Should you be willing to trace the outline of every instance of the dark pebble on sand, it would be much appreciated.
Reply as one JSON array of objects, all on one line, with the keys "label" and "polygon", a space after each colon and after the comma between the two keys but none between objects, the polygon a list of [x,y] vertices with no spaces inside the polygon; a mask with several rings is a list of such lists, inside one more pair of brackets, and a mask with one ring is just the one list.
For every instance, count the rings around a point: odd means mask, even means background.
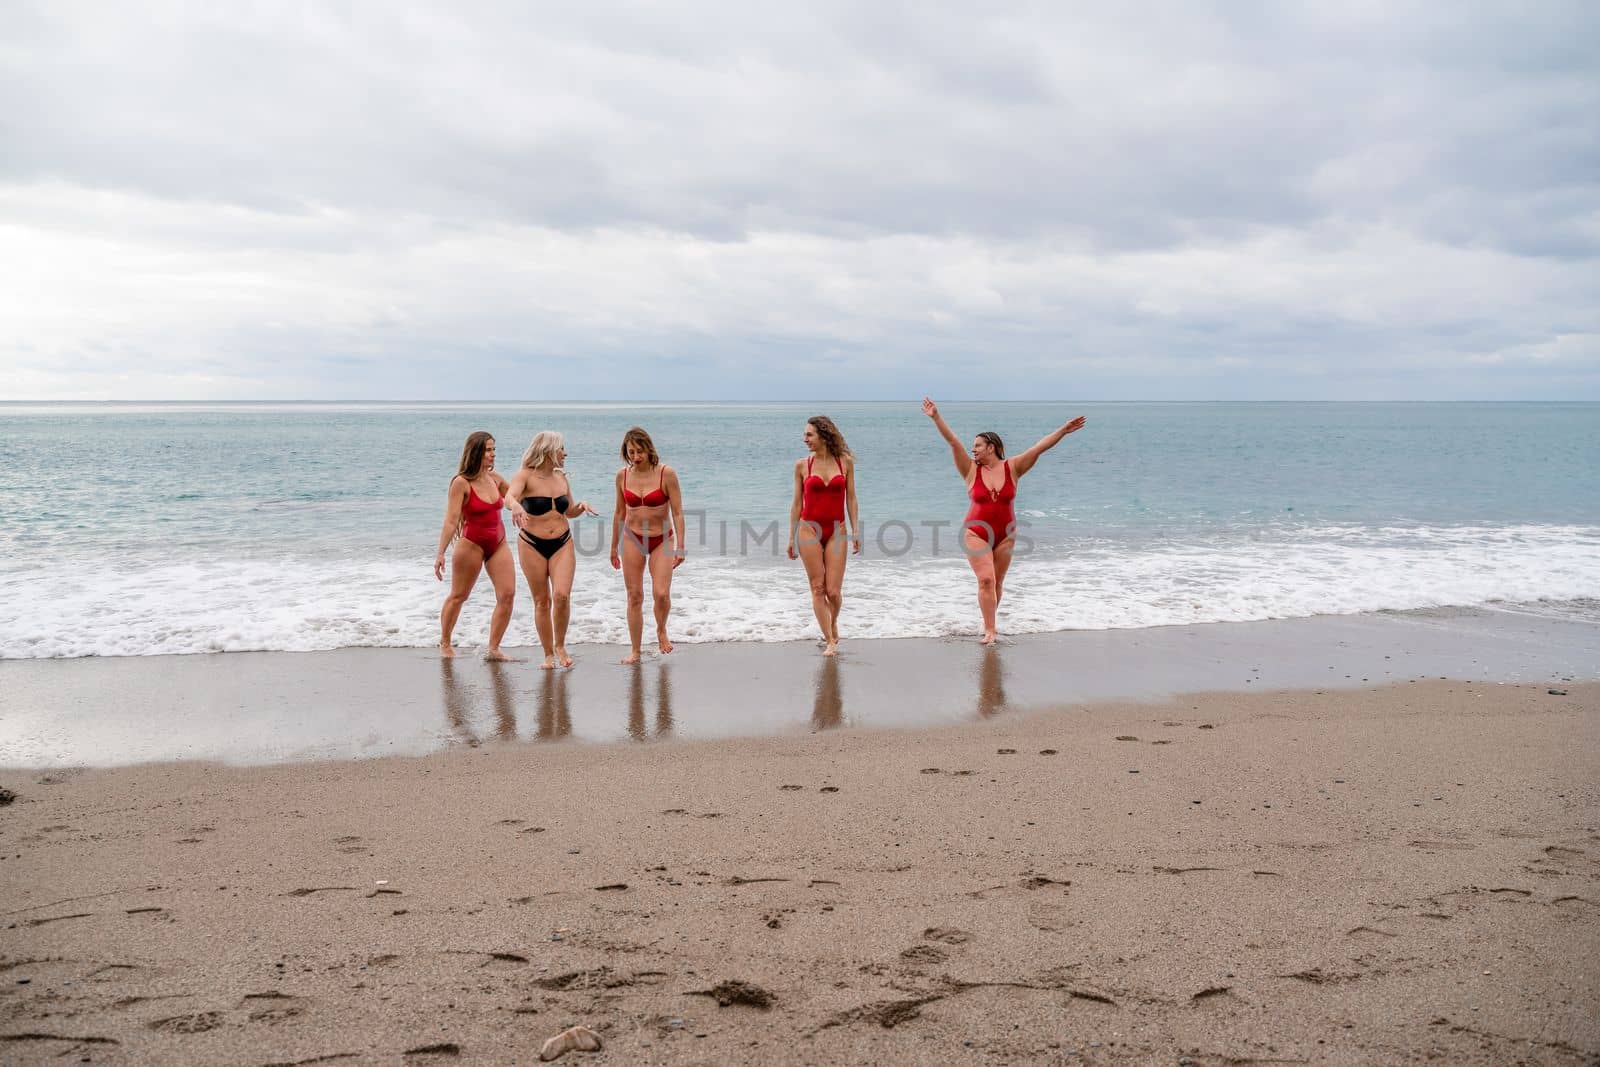
[{"label": "dark pebble on sand", "polygon": [[[1568,691],[1564,689],[1552,688],[1547,690],[1548,695],[1564,696],[1568,695]],[[10,800],[0,801],[1,802],[8,802]]]},{"label": "dark pebble on sand", "polygon": [[13,791],[4,788],[0,788],[0,806],[4,806],[9,805],[17,799],[17,795]]}]

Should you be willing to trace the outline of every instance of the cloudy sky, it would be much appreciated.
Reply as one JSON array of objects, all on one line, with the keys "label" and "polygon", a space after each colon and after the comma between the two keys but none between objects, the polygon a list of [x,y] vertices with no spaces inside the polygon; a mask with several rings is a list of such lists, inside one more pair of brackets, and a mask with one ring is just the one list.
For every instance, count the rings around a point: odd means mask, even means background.
[{"label": "cloudy sky", "polygon": [[954,399],[1600,399],[1600,9],[1586,2],[1008,4],[878,3],[141,3],[0,2],[0,399],[901,399],[927,392]]}]

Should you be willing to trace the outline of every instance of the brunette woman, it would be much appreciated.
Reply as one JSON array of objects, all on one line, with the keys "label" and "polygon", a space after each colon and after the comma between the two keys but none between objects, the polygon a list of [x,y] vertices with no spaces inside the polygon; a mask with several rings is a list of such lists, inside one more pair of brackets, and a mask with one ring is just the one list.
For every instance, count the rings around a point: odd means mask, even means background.
[{"label": "brunette woman", "polygon": [[500,513],[505,504],[507,481],[493,470],[497,445],[489,432],[477,431],[467,437],[455,477],[451,479],[434,567],[436,578],[443,581],[446,548],[454,542],[451,558],[451,587],[441,610],[441,656],[452,657],[456,653],[452,644],[453,629],[481,571],[488,573],[497,597],[490,624],[487,660],[505,660],[499,646],[512,616],[515,588],[514,574]]},{"label": "brunette woman", "polygon": [[644,572],[648,569],[651,581],[658,650],[662,655],[674,651],[666,626],[671,604],[670,591],[673,570],[684,561],[685,538],[681,495],[676,471],[663,464],[647,431],[633,426],[624,435],[620,454],[628,465],[617,472],[610,558],[612,566],[623,572],[627,596],[627,619],[632,648],[621,664],[638,664],[641,654]]},{"label": "brunette woman", "polygon": [[542,670],[573,665],[565,646],[576,557],[569,520],[587,514],[598,514],[588,502],[575,500],[563,466],[566,456],[563,436],[552,430],[536,433],[523,456],[522,463],[506,488],[506,498],[520,502],[521,508],[513,511],[513,520],[519,529],[519,560],[535,601],[536,627],[544,655]]},{"label": "brunette woman", "polygon": [[1086,423],[1084,416],[1076,417],[1050,433],[1020,455],[1007,460],[1000,436],[988,430],[978,434],[967,451],[942,417],[932,400],[924,397],[922,408],[950,447],[956,468],[965,482],[971,504],[965,522],[964,547],[978,582],[978,600],[984,628],[983,645],[996,641],[996,616],[1014,547],[1016,482],[1034,466],[1040,456]]},{"label": "brunette woman", "polygon": [[[836,425],[826,415],[808,418],[802,438],[811,455],[794,463],[788,556],[802,559],[809,582],[813,609],[825,642],[824,656],[835,656],[839,639],[837,621],[842,603],[842,586],[848,549],[858,555],[861,546],[853,455]],[[846,517],[852,532],[846,537]]]}]

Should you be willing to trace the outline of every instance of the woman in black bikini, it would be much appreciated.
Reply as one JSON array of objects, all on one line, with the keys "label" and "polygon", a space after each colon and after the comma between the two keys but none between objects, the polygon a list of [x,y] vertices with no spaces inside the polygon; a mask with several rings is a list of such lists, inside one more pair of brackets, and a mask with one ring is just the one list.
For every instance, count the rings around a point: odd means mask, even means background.
[{"label": "woman in black bikini", "polygon": [[544,430],[534,436],[507,488],[506,497],[521,504],[521,510],[513,510],[513,520],[519,531],[519,559],[535,602],[537,631],[545,656],[541,668],[570,667],[573,662],[565,648],[576,556],[568,519],[598,514],[587,502],[573,500],[569,481],[562,467],[567,453],[560,433]]},{"label": "woman in black bikini", "polygon": [[631,644],[630,653],[620,661],[623,665],[639,663],[641,655],[644,571],[649,567],[659,652],[665,654],[674,651],[665,625],[670,609],[670,589],[673,570],[684,561],[685,538],[681,496],[676,471],[662,463],[649,434],[640,427],[631,427],[624,435],[620,456],[629,464],[617,473],[610,558],[612,566],[623,573],[627,595],[627,620]]}]

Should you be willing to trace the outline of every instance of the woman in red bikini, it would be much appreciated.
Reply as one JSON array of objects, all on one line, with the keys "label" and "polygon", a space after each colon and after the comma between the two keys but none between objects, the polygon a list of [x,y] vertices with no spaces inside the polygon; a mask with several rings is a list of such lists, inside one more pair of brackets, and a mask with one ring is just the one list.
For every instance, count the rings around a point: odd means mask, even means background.
[{"label": "woman in red bikini", "polygon": [[453,657],[452,633],[460,613],[482,571],[488,571],[497,598],[491,619],[486,659],[506,660],[499,647],[512,615],[515,590],[515,574],[500,515],[508,482],[494,470],[496,442],[488,432],[478,431],[467,437],[457,473],[450,482],[435,564],[436,579],[443,580],[446,548],[454,541],[456,546],[451,554],[451,588],[441,610],[441,655]]},{"label": "woman in red bikini", "polygon": [[597,513],[588,502],[575,500],[564,467],[566,452],[562,435],[553,431],[541,431],[534,436],[506,490],[507,498],[520,503],[520,509],[513,511],[513,520],[519,530],[519,560],[535,603],[536,630],[545,655],[540,669],[569,668],[574,662],[565,647],[576,558],[569,519]]},{"label": "woman in red bikini", "polygon": [[795,463],[788,557],[802,559],[811,589],[813,609],[825,642],[824,656],[835,656],[839,640],[837,620],[842,602],[842,587],[846,558],[845,522],[847,513],[852,534],[848,538],[853,553],[860,554],[860,538],[853,456],[836,424],[827,416],[815,416],[808,420],[802,438],[812,455]]},{"label": "woman in red bikini", "polygon": [[643,591],[644,571],[649,567],[659,652],[665,654],[674,651],[665,627],[671,604],[670,589],[673,570],[684,561],[685,537],[678,477],[673,468],[663,465],[648,432],[635,426],[624,433],[620,456],[629,464],[617,473],[610,558],[613,567],[622,570],[627,594],[627,620],[632,650],[620,663],[637,664],[641,656]]},{"label": "woman in red bikini", "polygon": [[989,430],[976,435],[968,452],[961,444],[931,399],[924,398],[922,408],[951,448],[955,465],[967,486],[971,505],[965,520],[964,546],[978,582],[978,598],[984,629],[982,644],[989,645],[996,641],[996,615],[1014,548],[1016,481],[1026,474],[1043,454],[1087,422],[1081,415],[1061,426],[1020,455],[1007,460],[1000,437]]}]

